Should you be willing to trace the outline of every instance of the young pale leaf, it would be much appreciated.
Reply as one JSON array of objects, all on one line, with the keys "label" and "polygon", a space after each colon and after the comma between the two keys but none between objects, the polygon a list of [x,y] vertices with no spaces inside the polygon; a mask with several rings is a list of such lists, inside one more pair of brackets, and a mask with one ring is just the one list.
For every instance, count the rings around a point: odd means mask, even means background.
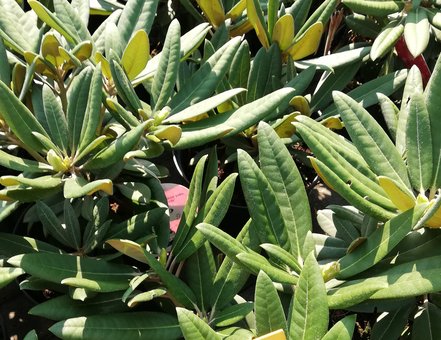
[{"label": "young pale leaf", "polygon": [[336,276],[340,279],[347,278],[359,273],[371,267],[387,255],[418,223],[424,212],[427,205],[417,205],[416,207],[400,214],[385,223],[383,227],[375,230],[367,239],[364,243],[359,246],[352,252],[346,255],[339,261],[340,265],[340,273]]},{"label": "young pale leaf", "polygon": [[302,254],[301,250],[307,233],[312,228],[311,215],[304,212],[309,211],[308,200],[301,176],[288,150],[268,124],[261,122],[258,127],[258,133],[259,157],[262,171],[274,192],[277,204],[279,205],[289,239],[291,253],[297,260]]},{"label": "young pale leaf", "polygon": [[289,326],[289,337],[292,339],[321,339],[326,333],[328,326],[329,313],[326,298],[326,290],[321,271],[321,270],[312,252],[307,257],[297,285],[295,293],[293,297],[288,324]]},{"label": "young pale leaf", "polygon": [[425,96],[428,113],[430,118],[430,122],[432,134],[432,148],[434,165],[431,189],[441,188],[441,134],[437,132],[441,131],[441,119],[439,119],[439,107],[441,107],[441,96],[439,96],[441,88],[441,56],[438,58],[431,77],[425,91]]},{"label": "young pale leaf", "polygon": [[218,340],[222,339],[210,326],[191,311],[184,308],[176,307],[180,327],[184,337],[187,340]]},{"label": "young pale leaf", "polygon": [[201,8],[210,23],[216,28],[220,26],[225,20],[224,8],[223,7],[222,1],[218,0],[197,0],[197,2]]},{"label": "young pale leaf", "polygon": [[66,339],[78,339],[78,334],[81,334],[79,338],[86,338],[92,340],[102,339],[104,337],[109,340],[132,339],[177,339],[181,337],[181,333],[176,318],[169,314],[154,312],[130,312],[132,313],[111,314],[107,314],[88,316],[82,316],[61,321],[51,326],[49,330],[58,337]]},{"label": "young pale leaf", "polygon": [[127,45],[124,51],[121,59],[121,63],[129,79],[130,80],[134,79],[145,67],[150,57],[150,47],[149,40],[148,36],[146,32],[142,30],[137,30],[133,35]]},{"label": "young pale leaf", "polygon": [[430,118],[428,113],[423,95],[418,94],[414,94],[411,98],[409,105],[409,115],[407,120],[406,135],[407,165],[411,182],[413,187],[423,193],[430,187],[432,179],[433,162],[432,155],[432,135],[430,123]]},{"label": "young pale leaf", "polygon": [[166,294],[167,294],[167,290],[159,288],[155,289],[153,289],[146,292],[140,293],[136,295],[127,302],[127,306],[133,308],[131,307],[135,307],[138,304],[143,302],[147,302],[152,300],[157,297],[160,297]]},{"label": "young pale leaf", "polygon": [[421,54],[426,48],[429,42],[430,36],[430,24],[427,16],[427,12],[423,8],[415,7],[411,11],[407,13],[404,29],[404,36],[406,44],[411,54],[415,58]]},{"label": "young pale leaf", "polygon": [[247,5],[247,13],[248,19],[253,27],[260,42],[265,49],[268,49],[270,45],[270,40],[268,36],[268,32],[263,14],[259,0],[249,0],[251,1],[246,1]]},{"label": "young pale leaf", "polygon": [[[262,243],[269,243],[276,244],[289,251],[292,247],[286,225],[288,221],[284,220],[280,206],[276,196],[275,192],[270,185],[270,181],[265,176],[263,172],[258,167],[248,153],[242,150],[238,150],[238,158],[239,170],[242,187],[249,211],[254,222],[259,225],[258,231],[260,239]],[[296,240],[293,246],[297,246]]]},{"label": "young pale leaf", "polygon": [[23,274],[25,274],[25,272],[23,269],[19,268],[4,267],[0,267],[0,289],[6,286],[13,281],[18,277]]},{"label": "young pale leaf", "polygon": [[289,14],[285,14],[276,21],[272,33],[272,40],[278,44],[281,51],[286,50],[291,44],[294,38],[294,20],[293,16]]},{"label": "young pale leaf", "polygon": [[278,293],[271,280],[265,272],[260,271],[257,277],[255,292],[255,308],[257,332],[257,336],[266,334],[279,329],[287,330],[287,326],[284,312]]},{"label": "young pale leaf", "polygon": [[384,190],[391,200],[400,211],[405,211],[412,208],[415,204],[415,197],[413,194],[413,192],[406,188],[397,184],[397,182],[387,177],[383,176],[379,176],[378,179],[379,184]]},{"label": "young pale leaf", "polygon": [[381,127],[367,111],[360,106],[355,100],[344,94],[336,91],[333,95],[335,102],[345,124],[345,126],[353,142],[358,150],[374,172],[378,175],[382,175],[387,176],[410,188],[410,184],[407,173],[407,169],[400,155],[390,139]]},{"label": "young pale leaf", "polygon": [[370,54],[372,60],[374,61],[379,58],[384,56],[389,50],[393,48],[393,47],[404,31],[404,26],[401,22],[393,21],[387,25],[377,37],[374,42],[371,49]]},{"label": "young pale leaf", "polygon": [[324,336],[321,340],[351,340],[353,337],[354,330],[356,323],[356,313],[351,315],[347,316],[341,320],[338,321]]},{"label": "young pale leaf", "polygon": [[180,24],[177,20],[173,20],[170,24],[168,29],[160,59],[152,86],[151,93],[154,104],[154,111],[159,111],[165,106],[173,93],[177,77],[181,54],[180,38],[181,32]]}]

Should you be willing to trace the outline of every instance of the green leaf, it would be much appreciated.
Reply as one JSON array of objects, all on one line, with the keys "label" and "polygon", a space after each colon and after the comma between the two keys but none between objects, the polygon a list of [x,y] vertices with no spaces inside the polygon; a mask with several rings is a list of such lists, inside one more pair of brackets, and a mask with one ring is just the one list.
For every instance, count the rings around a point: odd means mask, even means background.
[{"label": "green leaf", "polygon": [[356,289],[350,290],[341,290],[337,289],[333,291],[332,288],[328,293],[328,305],[330,309],[347,309],[369,299],[371,296],[381,289],[386,288],[388,285],[384,282],[368,282],[363,286]]},{"label": "green leaf", "polygon": [[96,315],[97,314],[106,314],[129,311],[129,308],[125,303],[121,301],[121,292],[119,292],[98,294],[97,296],[83,301],[74,300],[66,295],[59,296],[46,301],[37,305],[29,310],[29,314],[38,316],[57,321],[75,317]]},{"label": "green leaf", "polygon": [[294,32],[298,32],[300,28],[301,28],[307,19],[309,14],[312,3],[312,0],[301,0],[299,1],[295,1],[290,7],[286,9],[286,12],[292,15],[293,15],[294,19],[295,27]]},{"label": "green leaf", "polygon": [[229,326],[235,324],[246,317],[248,314],[253,312],[254,307],[254,303],[250,302],[246,302],[244,303],[240,303],[227,307],[221,311],[216,313],[211,323],[218,327],[222,327]]},{"label": "green leaf", "polygon": [[146,121],[119,137],[110,144],[95,155],[82,166],[86,170],[91,170],[102,169],[112,165],[122,160],[125,154],[133,149],[143,134],[146,127],[152,122]]},{"label": "green leaf", "polygon": [[26,336],[22,339],[25,340],[38,340],[38,336],[35,330],[34,329],[30,331],[25,335]]},{"label": "green leaf", "polygon": [[[405,83],[408,71],[405,69],[379,77],[367,82],[351,91],[346,94],[361,104],[365,108],[366,108],[378,103],[378,93],[382,93],[387,96],[391,95],[402,87]],[[339,113],[336,102],[325,109],[320,119],[323,119],[335,115]]]},{"label": "green leaf", "polygon": [[37,0],[29,0],[28,3],[32,9],[38,16],[41,20],[51,27],[57,31],[66,38],[67,41],[73,44],[79,44],[80,40],[76,32],[71,32],[68,26],[47,8]]},{"label": "green leaf", "polygon": [[146,204],[150,202],[151,196],[151,192],[149,187],[145,184],[141,182],[123,182],[120,184],[116,184],[117,187],[122,194],[126,197],[130,199],[134,202],[138,204]]},{"label": "green leaf", "polygon": [[172,108],[171,114],[181,111],[187,107],[211,96],[221,80],[225,75],[240,44],[240,38],[234,38],[224,45],[211,56],[192,76],[186,83],[185,88],[180,91],[174,96],[173,96],[168,105]]},{"label": "green leaf", "polygon": [[370,56],[373,61],[386,55],[393,47],[403,33],[404,31],[404,25],[399,21],[393,21],[386,25],[374,41],[372,48],[370,52]]},{"label": "green leaf", "polygon": [[129,0],[124,7],[118,22],[118,31],[120,32],[121,40],[124,46],[126,46],[133,34],[137,31],[142,29],[148,34],[150,31],[156,14],[156,10],[158,5],[159,0]]},{"label": "green leaf", "polygon": [[0,267],[0,289],[6,286],[13,281],[18,277],[23,274],[25,274],[25,271],[20,268],[2,267]]},{"label": "green leaf", "polygon": [[196,213],[200,203],[203,179],[203,173],[207,156],[203,156],[197,163],[190,183],[189,192],[186,204],[184,208],[180,222],[178,227],[177,232],[173,241],[173,248],[172,253],[178,253],[182,250],[185,240],[196,217]]},{"label": "green leaf", "polygon": [[57,336],[67,340],[82,339],[86,338],[92,340],[102,339],[104,337],[109,340],[130,339],[178,339],[181,334],[176,318],[168,314],[156,312],[130,312],[132,313],[110,314],[77,317],[58,322],[48,329]]},{"label": "green leaf", "polygon": [[371,336],[373,340],[383,340],[390,339],[399,338],[409,321],[409,315],[414,307],[414,305],[405,305],[405,306],[391,311],[382,313],[377,319],[372,330]]},{"label": "green leaf", "polygon": [[89,182],[83,177],[74,176],[69,178],[65,180],[64,189],[63,193],[65,198],[75,198],[82,197],[87,195],[91,195],[96,192],[100,190],[105,192],[110,195],[113,194],[113,182],[109,179],[102,179]]},{"label": "green leaf", "polygon": [[[91,38],[90,34],[87,28],[87,24],[84,23],[80,17],[78,12],[68,1],[64,0],[54,0],[53,4],[56,18],[60,20],[60,21],[68,31],[74,33],[76,41],[81,41],[90,40]],[[55,29],[57,27],[52,27]]]},{"label": "green leaf", "polygon": [[42,151],[41,143],[35,138],[32,132],[38,132],[45,136],[47,136],[46,132],[29,109],[26,107],[4,83],[0,81],[0,115],[8,125],[16,137],[22,141],[26,146],[35,151]]},{"label": "green leaf", "polygon": [[11,80],[11,71],[7,56],[6,50],[4,45],[3,40],[0,40],[0,81],[6,84],[9,84]]},{"label": "green leaf", "polygon": [[200,310],[205,311],[211,310],[212,296],[214,292],[214,278],[216,271],[213,254],[210,245],[207,241],[192,255],[186,259],[186,266],[183,274],[186,282],[192,289],[196,296],[198,306]]},{"label": "green leaf", "polygon": [[[200,222],[208,223],[215,226],[219,225],[226,214],[229,208],[234,189],[237,174],[233,173],[226,178],[221,184],[210,196],[202,208],[198,213],[197,217],[193,224],[194,226]],[[202,234],[194,228],[192,228],[186,238],[185,243],[182,247],[182,251],[176,254],[176,261],[182,261],[197,250],[202,245],[205,240]]]},{"label": "green leaf", "polygon": [[441,56],[438,58],[431,77],[425,91],[426,104],[429,115],[432,134],[432,147],[434,167],[433,172],[433,182],[431,190],[441,187],[441,134],[437,133],[441,128],[441,121],[439,118],[439,108],[441,104],[441,98],[439,95],[441,87]]},{"label": "green leaf", "polygon": [[137,110],[143,108],[139,99],[130,81],[122,67],[118,63],[116,60],[111,60],[110,63],[111,74],[118,92],[118,94],[121,98],[130,108],[133,112],[137,112]]},{"label": "green leaf", "polygon": [[309,67],[314,66],[325,69],[332,69],[347,65],[361,60],[370,53],[371,47],[366,45],[365,47],[353,48],[350,47],[340,52],[333,53],[328,55],[308,60],[298,61],[295,62],[295,66],[304,69]]},{"label": "green leaf", "polygon": [[55,239],[63,244],[68,247],[74,247],[76,240],[71,238],[71,235],[67,229],[62,226],[61,222],[49,206],[42,201],[38,201],[36,204],[37,208],[37,212],[43,226],[46,232],[52,235]]},{"label": "green leaf", "polygon": [[363,15],[355,13],[345,17],[345,22],[350,29],[356,33],[363,36],[371,39],[375,39],[379,34],[381,30],[381,26],[379,24],[375,19],[368,16]]},{"label": "green leaf", "polygon": [[311,102],[311,111],[315,111],[323,109],[332,101],[332,91],[337,90],[343,90],[346,85],[354,78],[360,67],[361,63],[355,62],[344,67],[338,68],[333,71],[335,72],[326,72],[322,77],[323,81],[318,84],[313,95]]},{"label": "green leaf", "polygon": [[160,297],[166,294],[167,294],[167,290],[159,288],[155,289],[153,289],[146,292],[140,293],[136,295],[127,302],[128,307],[133,307],[137,305],[138,303],[147,302],[152,300],[157,297]]},{"label": "green leaf", "polygon": [[153,255],[142,249],[145,257],[148,264],[155,272],[160,278],[163,283],[167,288],[169,292],[178,304],[188,308],[193,308],[197,300],[192,290],[183,281],[166,270],[163,266]]},{"label": "green leaf", "polygon": [[196,123],[188,124],[183,128],[183,132],[180,140],[176,147],[178,149],[193,147],[207,143],[216,139],[222,136],[227,137],[233,136],[264,119],[275,118],[288,108],[289,102],[295,91],[290,88],[282,88],[267,95],[255,101],[245,105],[236,110],[214,116]]},{"label": "green leaf", "polygon": [[340,271],[337,277],[341,279],[350,277],[367,269],[377,263],[389,253],[418,223],[426,207],[425,205],[417,205],[416,207],[400,214],[385,223],[383,227],[375,230],[367,239],[364,243],[359,246],[352,252],[340,259]]},{"label": "green leaf", "polygon": [[247,251],[239,254],[235,256],[239,263],[240,263],[251,272],[258,276],[260,270],[264,271],[271,279],[272,281],[277,282],[284,284],[292,285],[297,284],[298,279],[296,276],[292,275],[286,271],[272,265],[266,258],[259,254],[255,252]]},{"label": "green leaf", "polygon": [[411,54],[415,58],[424,52],[429,42],[430,36],[430,24],[427,16],[427,12],[423,9],[418,7],[414,7],[411,11],[407,13],[404,29],[404,36],[406,44]]},{"label": "green leaf", "polygon": [[299,279],[293,299],[288,323],[289,325],[289,337],[292,339],[321,339],[326,333],[328,326],[329,313],[326,298],[326,289],[319,265],[314,257],[313,253],[310,253],[306,259],[304,266]]},{"label": "green leaf", "polygon": [[277,261],[286,265],[297,273],[299,274],[301,270],[301,267],[297,258],[296,259],[293,255],[277,245],[266,243],[260,245],[269,255],[272,259]]},{"label": "green leaf", "polygon": [[259,0],[252,0],[246,1],[247,7],[247,15],[249,21],[253,27],[260,42],[265,49],[269,48],[270,42],[269,44],[270,39],[268,35],[268,30],[265,21],[262,9]]},{"label": "green leaf", "polygon": [[164,120],[164,123],[178,123],[187,121],[191,121],[195,118],[203,114],[208,112],[213,109],[226,102],[233,97],[247,90],[243,88],[237,88],[235,89],[231,89],[208,98],[188,107],[181,111],[176,113]]},{"label": "green leaf", "polygon": [[304,186],[302,178],[288,150],[268,124],[261,122],[258,127],[258,138],[260,164],[262,172],[268,180],[270,186],[274,192],[276,201],[280,208],[290,245],[291,254],[297,259],[302,256],[301,250],[306,237],[307,232],[312,229],[311,215],[306,213],[309,209],[308,199]]},{"label": "green leaf", "polygon": [[173,93],[177,77],[181,55],[180,37],[181,33],[181,28],[179,23],[177,20],[173,20],[170,24],[168,29],[157,70],[153,82],[151,91],[152,99],[154,103],[154,111],[159,111],[166,105]]},{"label": "green leaf", "polygon": [[82,124],[78,149],[78,153],[82,151],[97,137],[97,130],[99,127],[101,116],[102,79],[101,64],[98,64],[95,68],[91,79],[87,103]]},{"label": "green leaf", "polygon": [[[231,63],[230,68],[228,72],[229,77],[228,80],[232,88],[246,88],[248,80],[250,68],[250,53],[249,46],[247,40],[243,40]],[[240,98],[239,102],[243,105],[246,101],[246,94],[242,93],[238,98]]]},{"label": "green leaf", "polygon": [[[291,245],[287,229],[287,221],[283,217],[280,205],[275,192],[270,185],[270,181],[265,176],[263,172],[258,167],[248,153],[242,150],[238,150],[238,164],[242,187],[249,211],[251,217],[256,224],[259,225],[258,232],[261,243],[270,243],[278,245],[288,251],[291,249]],[[297,246],[298,244],[295,239],[293,246]]]},{"label": "green leaf", "polygon": [[91,83],[93,75],[93,71],[91,67],[87,67],[79,73],[76,77],[74,77],[67,94],[67,101],[68,103],[66,116],[67,116],[68,129],[70,138],[70,147],[72,151],[76,151],[80,142],[80,137],[85,119],[88,102],[86,99],[89,95]]},{"label": "green leaf", "polygon": [[334,11],[339,2],[338,0],[325,0],[319,5],[311,15],[309,15],[307,20],[303,26],[296,32],[296,39],[302,36],[310,27],[319,22],[320,22],[324,25],[326,24]]},{"label": "green leaf", "polygon": [[64,200],[64,220],[66,232],[70,234],[68,237],[72,243],[71,245],[73,249],[80,249],[81,243],[81,229],[78,218],[77,218],[74,207],[72,205],[68,200]]},{"label": "green leaf", "polygon": [[49,129],[48,133],[55,144],[66,153],[69,147],[68,143],[69,139],[69,133],[65,116],[60,103],[55,95],[51,89],[46,85],[44,85],[42,93],[43,99],[43,104],[46,123]]},{"label": "green leaf", "polygon": [[216,333],[209,325],[197,316],[191,311],[183,308],[177,307],[176,309],[178,317],[180,327],[184,337],[187,340],[220,340],[221,336]]},{"label": "green leaf", "polygon": [[129,280],[137,274],[131,266],[111,263],[102,260],[91,258],[68,255],[43,253],[31,253],[15,256],[9,259],[9,263],[24,270],[29,274],[42,279],[59,284],[66,278],[82,278],[96,283],[96,291],[105,292],[109,292],[121,290],[127,288]]},{"label": "green leaf", "polygon": [[400,1],[385,0],[381,1],[371,0],[344,0],[343,3],[355,12],[360,13],[376,16],[383,16],[397,12],[401,11],[404,7],[404,3]]},{"label": "green leaf", "polygon": [[50,244],[28,237],[7,233],[0,233],[0,254],[6,257],[11,257],[16,255],[36,252],[49,253],[62,253],[62,251],[56,247]]},{"label": "green leaf", "polygon": [[345,126],[354,144],[374,172],[378,175],[388,176],[407,187],[410,187],[407,171],[406,167],[400,155],[390,139],[381,127],[368,112],[361,107],[357,102],[348,96],[338,92],[334,92],[333,97],[345,124]]},{"label": "green leaf", "polygon": [[412,339],[416,339],[420,336],[425,339],[432,340],[438,339],[441,335],[441,326],[439,322],[441,315],[441,310],[435,305],[429,302],[426,302],[423,308],[415,315],[413,323],[412,332]]},{"label": "green leaf", "polygon": [[325,335],[321,340],[350,340],[353,338],[353,334],[356,323],[356,313],[351,315],[347,316],[337,322]]},{"label": "green leaf", "polygon": [[407,163],[410,178],[413,188],[417,189],[420,193],[424,193],[431,185],[433,164],[431,145],[432,147],[432,136],[430,122],[430,118],[425,103],[423,95],[418,94],[414,94],[411,98],[409,105],[409,115],[407,120],[406,135]]},{"label": "green leaf", "polygon": [[260,271],[257,277],[255,292],[255,311],[256,317],[257,335],[261,336],[279,329],[287,330],[287,326],[284,312],[278,293],[271,280],[265,272]]},{"label": "green leaf", "polygon": [[152,230],[153,226],[158,225],[160,220],[164,216],[165,212],[165,208],[154,208],[146,212],[135,215],[128,219],[124,221],[117,223],[114,222],[109,228],[108,232],[106,236],[107,239],[126,239],[135,240],[149,234],[149,231]]},{"label": "green leaf", "polygon": [[276,89],[272,87],[273,81],[281,78],[281,60],[280,51],[277,45],[273,44],[267,51],[264,47],[260,48],[253,60],[248,78],[247,87],[248,91],[246,97],[247,102],[251,102],[260,98]]},{"label": "green leaf", "polygon": [[388,98],[388,97],[381,93],[377,93],[378,101],[380,105],[383,116],[390,134],[392,141],[396,141],[397,130],[398,126],[398,117],[399,109],[395,105],[393,101]]}]

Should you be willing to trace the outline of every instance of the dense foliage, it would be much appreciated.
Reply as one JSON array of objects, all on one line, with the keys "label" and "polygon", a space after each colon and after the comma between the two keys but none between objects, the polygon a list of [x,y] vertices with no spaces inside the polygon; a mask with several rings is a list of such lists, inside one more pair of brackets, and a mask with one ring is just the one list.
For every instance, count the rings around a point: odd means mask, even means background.
[{"label": "dense foliage", "polygon": [[[436,339],[441,337],[441,278],[441,133],[441,47],[441,1],[331,0],[199,0],[161,1],[157,0],[97,1],[75,0],[0,0],[0,221],[15,220],[15,230],[0,226],[0,288],[18,280],[21,290],[50,290],[54,296],[32,308],[28,313],[55,321],[49,331],[61,339],[253,339],[290,339],[413,338]],[[168,168],[157,164],[157,157],[187,151],[194,155],[189,193],[176,234],[170,231],[170,209],[161,183],[167,178]],[[305,185],[312,186],[320,180],[344,198],[348,205],[332,205],[313,214]],[[247,222],[242,227],[228,209],[238,198],[246,204]],[[30,331],[26,339],[37,339],[39,334]],[[371,323],[365,328],[362,317],[368,315]],[[234,228],[221,228],[223,219]],[[312,230],[315,220],[322,230]]]}]

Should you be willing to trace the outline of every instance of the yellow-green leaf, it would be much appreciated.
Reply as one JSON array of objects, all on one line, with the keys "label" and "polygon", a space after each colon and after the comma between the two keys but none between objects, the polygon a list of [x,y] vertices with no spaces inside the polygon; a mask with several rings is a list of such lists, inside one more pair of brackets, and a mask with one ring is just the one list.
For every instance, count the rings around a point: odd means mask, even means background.
[{"label": "yellow-green leaf", "polygon": [[128,43],[124,51],[122,56],[121,63],[127,75],[130,80],[134,79],[145,67],[150,57],[150,50],[149,39],[147,33],[143,30],[137,30]]},{"label": "yellow-green leaf", "polygon": [[295,96],[295,97],[291,99],[290,104],[294,109],[295,111],[299,111],[302,115],[310,116],[311,112],[310,113],[310,108],[309,103],[304,96]]},{"label": "yellow-green leaf", "polygon": [[411,192],[405,188],[397,185],[395,181],[387,177],[383,176],[379,176],[378,179],[379,183],[395,206],[401,211],[405,211],[411,208],[415,205],[415,198]]},{"label": "yellow-green leaf", "polygon": [[264,48],[269,49],[269,40],[266,25],[264,19],[263,13],[258,0],[247,0],[247,12],[248,18],[254,29],[259,40]]},{"label": "yellow-green leaf", "polygon": [[240,16],[244,12],[247,7],[247,0],[240,0],[239,2],[230,9],[226,15],[227,18],[232,18],[230,19],[234,20]]},{"label": "yellow-green leaf", "polygon": [[181,129],[179,126],[175,125],[169,125],[171,126],[166,126],[162,127],[156,131],[155,132],[155,136],[160,139],[164,139],[169,141],[174,145],[180,140],[182,133]]},{"label": "yellow-green leaf", "polygon": [[321,22],[317,22],[308,28],[306,32],[287,50],[287,54],[288,52],[294,60],[298,60],[303,58],[316,52],[319,46],[321,38],[323,31],[323,25]]},{"label": "yellow-green leaf", "polygon": [[294,38],[294,17],[290,14],[285,14],[277,20],[274,26],[272,37],[273,41],[278,43],[279,47],[281,51],[285,51],[291,44]]},{"label": "yellow-green leaf", "polygon": [[126,255],[143,263],[147,263],[144,253],[140,245],[139,244],[129,240],[117,239],[110,239],[112,240],[107,240],[106,243],[107,243],[117,250],[125,255]]},{"label": "yellow-green leaf", "polygon": [[221,1],[219,0],[197,0],[198,5],[199,5],[208,19],[211,24],[215,27],[217,27],[221,25],[225,20],[225,15],[223,6]]}]

